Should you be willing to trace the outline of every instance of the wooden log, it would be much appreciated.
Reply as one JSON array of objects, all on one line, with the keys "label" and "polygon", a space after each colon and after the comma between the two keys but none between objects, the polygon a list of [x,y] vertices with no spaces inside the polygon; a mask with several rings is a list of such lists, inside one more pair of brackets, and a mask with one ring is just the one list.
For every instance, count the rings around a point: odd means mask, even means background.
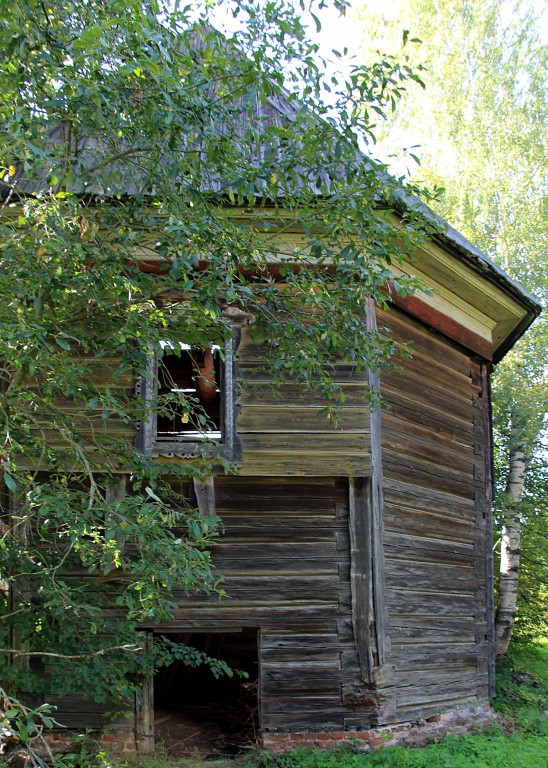
[{"label": "wooden log", "polygon": [[368,434],[369,430],[369,406],[351,406],[343,410],[335,426],[321,409],[315,406],[299,406],[287,402],[277,406],[248,404],[244,406],[238,419],[238,430],[241,435],[251,432],[257,432],[261,434],[270,432],[293,433],[319,433],[333,434],[344,432]]}]

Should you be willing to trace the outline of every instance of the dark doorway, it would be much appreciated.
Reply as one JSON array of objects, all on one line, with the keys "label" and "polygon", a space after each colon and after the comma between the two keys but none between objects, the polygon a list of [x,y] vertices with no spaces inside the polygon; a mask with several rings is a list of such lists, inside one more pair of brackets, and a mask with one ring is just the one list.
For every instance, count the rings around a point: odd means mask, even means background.
[{"label": "dark doorway", "polygon": [[223,676],[217,680],[205,664],[194,669],[179,661],[158,671],[154,679],[154,702],[155,744],[171,755],[187,755],[198,754],[205,757],[235,755],[255,746],[258,726],[258,634],[256,629],[247,629],[240,632],[224,633],[164,633],[172,641],[194,647],[211,657],[222,659],[235,671],[233,677]]}]

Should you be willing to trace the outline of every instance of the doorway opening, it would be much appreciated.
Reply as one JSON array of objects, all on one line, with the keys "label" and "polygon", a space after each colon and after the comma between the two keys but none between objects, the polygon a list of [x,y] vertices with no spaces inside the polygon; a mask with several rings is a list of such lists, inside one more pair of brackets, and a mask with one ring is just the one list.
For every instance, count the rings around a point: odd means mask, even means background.
[{"label": "doorway opening", "polygon": [[255,628],[236,632],[224,633],[161,633],[170,640],[196,648],[211,657],[223,660],[234,672],[233,677],[223,676],[216,679],[207,665],[192,668],[179,661],[157,671],[154,678],[154,742],[170,755],[198,755],[205,757],[236,755],[255,746],[258,727],[258,632]]}]

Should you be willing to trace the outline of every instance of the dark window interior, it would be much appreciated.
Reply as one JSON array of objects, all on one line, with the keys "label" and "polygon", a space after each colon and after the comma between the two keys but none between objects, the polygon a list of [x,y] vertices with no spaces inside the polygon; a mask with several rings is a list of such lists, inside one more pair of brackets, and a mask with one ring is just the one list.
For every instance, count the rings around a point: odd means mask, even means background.
[{"label": "dark window interior", "polygon": [[[159,364],[158,379],[158,396],[170,394],[180,396],[181,404],[174,402],[169,405],[171,413],[157,416],[157,436],[161,439],[181,439],[195,440],[204,437],[211,439],[220,439],[222,418],[221,409],[221,359],[218,349],[209,347],[193,347],[186,349],[182,349],[180,355],[166,353]],[[205,418],[207,423],[201,423],[200,417]]]}]

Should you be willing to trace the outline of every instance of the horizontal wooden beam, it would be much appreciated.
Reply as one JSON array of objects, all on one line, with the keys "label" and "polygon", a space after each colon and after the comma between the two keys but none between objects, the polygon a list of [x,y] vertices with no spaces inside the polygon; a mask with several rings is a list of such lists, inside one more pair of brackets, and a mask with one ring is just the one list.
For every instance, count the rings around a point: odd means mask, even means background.
[{"label": "horizontal wooden beam", "polygon": [[[450,316],[433,307],[426,301],[414,295],[399,296],[391,282],[386,285],[385,292],[394,304],[430,327],[469,350],[479,355],[487,361],[493,361],[493,344],[489,341],[460,323]],[[241,268],[240,272],[244,277],[263,276],[267,275],[275,280],[283,281],[284,277],[280,272],[280,264],[273,263],[255,271]],[[168,272],[171,267],[170,263],[166,261],[141,261],[138,266],[142,271],[159,274]],[[299,265],[283,264],[283,271],[290,269],[297,272],[301,269]],[[199,262],[196,268],[200,271],[207,267],[207,262]],[[328,272],[335,272],[334,268],[328,265],[321,268]]]},{"label": "horizontal wooden beam", "polygon": [[493,358],[493,344],[454,319],[431,306],[425,300],[413,295],[399,296],[391,286],[387,286],[387,291],[394,304],[422,322],[469,350],[479,355],[484,359],[490,362]]}]

